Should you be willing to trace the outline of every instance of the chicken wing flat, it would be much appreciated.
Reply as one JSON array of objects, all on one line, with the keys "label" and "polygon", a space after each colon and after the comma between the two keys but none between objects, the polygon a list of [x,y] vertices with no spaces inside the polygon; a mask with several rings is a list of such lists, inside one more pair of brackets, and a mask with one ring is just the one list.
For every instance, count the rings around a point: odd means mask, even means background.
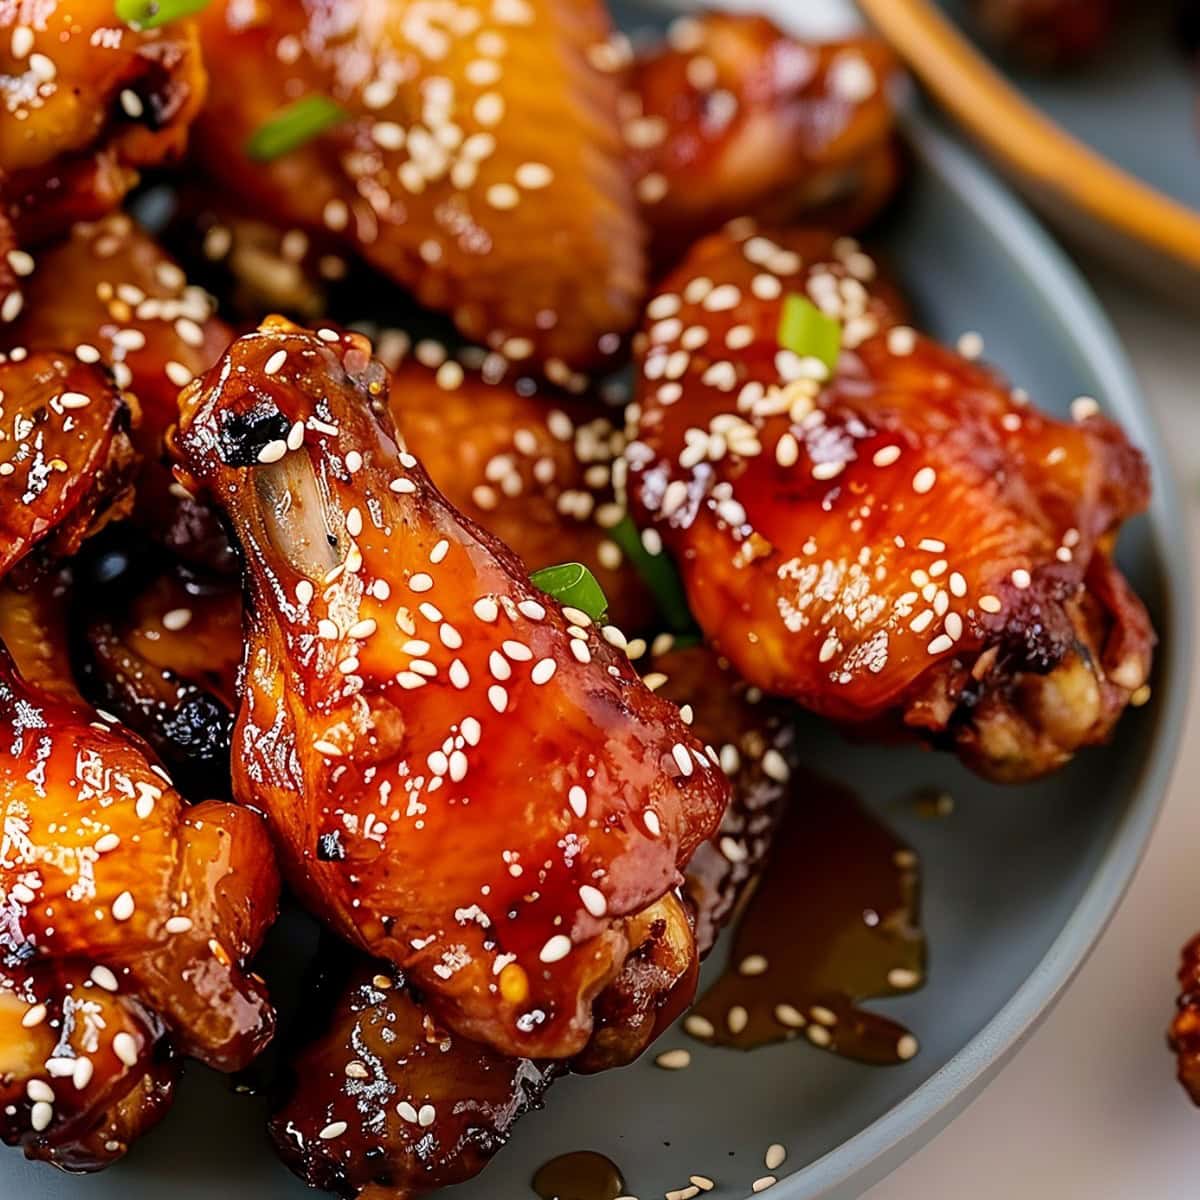
[{"label": "chicken wing flat", "polygon": [[235,1070],[246,1065],[270,1038],[274,1018],[259,981],[243,969],[274,916],[278,886],[265,827],[257,814],[213,801],[189,809],[139,745],[78,704],[51,697],[21,680],[7,654],[0,650],[0,731],[7,749],[0,772],[0,915],[0,1136],[29,1155],[75,1170],[94,1169],[123,1154],[131,1137],[157,1119],[169,1098],[175,1053],[193,1056],[221,1070]]},{"label": "chicken wing flat", "polygon": [[485,371],[458,363],[433,342],[418,346],[425,363],[412,356],[395,370],[390,413],[408,445],[452,506],[502,540],[532,570],[568,560],[581,562],[593,572],[608,598],[610,620],[622,630],[642,630],[654,621],[654,603],[639,574],[629,566],[611,532],[624,515],[624,506],[615,500],[612,471],[622,452],[624,434],[597,404],[565,396],[525,378],[490,378]]},{"label": "chicken wing flat", "polygon": [[[549,1084],[567,1069],[563,1062],[512,1058],[443,1030],[395,969],[329,945],[321,951],[316,997],[271,1122],[271,1134],[280,1155],[307,1183],[348,1196],[400,1200],[474,1177],[506,1142],[518,1118],[539,1105]],[[779,703],[757,697],[707,648],[665,648],[648,661],[648,678],[660,693],[694,710],[693,731],[720,747],[719,757],[732,782],[732,801],[718,834],[698,847],[687,868],[685,888],[699,952],[705,955],[764,860],[781,813],[791,757],[792,733]],[[638,950],[597,1004],[602,1018],[586,1050],[569,1065],[575,1071],[625,1064],[675,1018],[692,994],[691,964],[673,956],[660,945],[652,952]]]},{"label": "chicken wing flat", "polygon": [[240,589],[228,578],[199,576],[176,562],[166,562],[148,576],[102,589],[89,606],[82,637],[81,682],[92,700],[146,740],[171,771],[187,779],[193,792],[214,797],[230,794],[230,752],[237,674],[243,653]]},{"label": "chicken wing flat", "polygon": [[306,331],[275,318],[234,347],[185,397],[179,445],[191,476],[226,512],[246,562],[250,601],[244,694],[235,732],[234,794],[269,813],[290,881],[307,904],[348,940],[405,968],[438,1017],[456,1031],[522,1057],[566,1057],[579,1051],[591,1035],[591,1002],[620,970],[640,915],[654,904],[667,904],[692,849],[715,829],[728,798],[727,784],[671,705],[650,693],[584,613],[560,607],[532,586],[512,553],[454,511],[431,485],[417,460],[397,444],[387,412],[387,373],[361,335]]},{"label": "chicken wing flat", "polygon": [[712,12],[674,22],[667,43],[636,58],[622,100],[623,132],[635,171],[638,195],[658,259],[672,259],[700,236],[739,216],[751,215],[764,222],[783,224],[799,218],[854,230],[875,215],[893,192],[899,175],[892,106],[886,90],[897,64],[885,43],[871,35],[823,43],[804,42],[783,33],[765,17]]},{"label": "chicken wing flat", "polygon": [[342,3],[335,17],[316,0],[289,5],[242,5],[227,0],[210,6],[201,18],[205,55],[222,64],[197,130],[200,154],[206,167],[279,222],[333,233],[430,307],[449,313],[465,335],[519,359],[533,355],[584,366],[611,354],[635,321],[644,286],[643,240],[616,122],[617,81],[590,65],[586,49],[608,36],[608,19],[600,0],[521,0],[511,5],[472,0],[441,11],[416,0]]},{"label": "chicken wing flat", "polygon": [[[1001,779],[1029,778],[1061,765],[1078,747],[1105,739],[1123,708],[1146,684],[1154,638],[1144,609],[1110,559],[1119,523],[1145,506],[1149,489],[1145,461],[1089,399],[1076,402],[1074,424],[1046,418],[990,370],[939,346],[898,321],[896,304],[875,281],[875,264],[852,242],[814,233],[765,234],[743,221],[701,243],[651,302],[640,353],[639,420],[628,450],[631,497],[678,559],[697,621],[745,679],[845,723],[896,722],[958,750],[975,769]],[[834,368],[822,357],[834,337]]]},{"label": "chicken wing flat", "polygon": [[136,461],[126,432],[129,412],[102,369],[54,352],[15,356],[0,364],[0,532],[0,577],[36,547],[49,559],[68,555],[108,520],[127,511],[132,498],[128,484]]},{"label": "chicken wing flat", "polygon": [[8,345],[30,349],[65,349],[85,363],[101,363],[110,368],[134,414],[131,438],[143,461],[137,477],[136,519],[152,538],[185,557],[228,572],[234,568],[227,541],[210,512],[174,486],[163,438],[178,419],[177,395],[181,387],[212,364],[233,338],[232,331],[213,313],[210,299],[202,290],[189,284],[184,274],[153,239],[125,214],[113,214],[99,221],[75,224],[66,239],[43,253],[25,285],[28,304],[6,341]]},{"label": "chicken wing flat", "polygon": [[135,30],[117,18],[110,0],[46,1],[37,5],[7,4],[0,13],[0,67],[4,101],[0,108],[0,200],[6,237],[16,254],[5,258],[18,277],[1,280],[0,319],[10,321],[22,310],[21,276],[33,267],[27,250],[67,229],[75,220],[95,218],[115,208],[137,180],[138,170],[182,153],[189,124],[204,100],[205,78],[195,25],[181,20],[159,28]]}]

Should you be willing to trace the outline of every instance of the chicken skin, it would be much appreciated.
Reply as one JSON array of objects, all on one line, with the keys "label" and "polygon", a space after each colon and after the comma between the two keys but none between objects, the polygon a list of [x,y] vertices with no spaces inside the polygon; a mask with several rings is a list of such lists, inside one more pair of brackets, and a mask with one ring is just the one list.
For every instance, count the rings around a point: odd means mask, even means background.
[{"label": "chicken skin", "polygon": [[694,239],[746,214],[771,224],[801,219],[849,230],[865,224],[890,199],[898,179],[898,156],[893,142],[894,116],[886,87],[897,65],[885,43],[871,36],[814,44],[788,36],[763,16],[710,13],[675,21],[667,43],[635,58],[622,99],[623,128],[656,258],[672,262]]},{"label": "chicken skin", "polygon": [[[853,242],[804,232],[769,235],[742,221],[700,244],[650,303],[639,355],[639,420],[627,450],[631,499],[678,559],[697,622],[746,680],[858,728],[899,726],[956,749],[973,768],[1001,780],[1027,779],[1058,767],[1079,747],[1104,740],[1129,700],[1144,694],[1154,638],[1146,612],[1110,559],[1119,523],[1146,506],[1149,479],[1142,457],[1088,399],[1077,400],[1071,425],[1042,415],[991,372],[902,325],[891,292],[875,281],[875,264]],[[707,336],[687,350],[681,340],[694,328]],[[833,371],[823,357],[834,337]],[[795,346],[780,342],[795,324]]]},{"label": "chicken skin", "polygon": [[426,363],[411,356],[394,370],[390,413],[409,447],[453,506],[503,541],[532,571],[566,560],[580,561],[592,571],[608,599],[610,622],[627,631],[644,629],[654,621],[654,603],[640,575],[632,569],[612,535],[624,516],[624,506],[615,499],[612,474],[623,448],[623,433],[596,403],[578,400],[527,379],[490,378],[485,371],[450,358],[432,366],[445,353],[434,343],[421,346]]},{"label": "chicken skin", "polygon": [[151,237],[123,213],[73,226],[68,237],[39,256],[36,268],[25,284],[29,304],[5,340],[10,348],[71,350],[81,362],[108,366],[133,412],[131,439],[143,461],[137,475],[135,519],[153,540],[194,562],[230,573],[235,567],[227,541],[211,512],[174,486],[164,436],[178,419],[177,398],[180,388],[211,365],[232,339],[232,331],[214,314],[211,301],[202,290],[189,284],[184,274]]},{"label": "chicken skin", "polygon": [[200,575],[173,561],[157,562],[152,570],[103,588],[90,583],[93,595],[82,632],[81,683],[91,700],[146,740],[172,772],[187,780],[197,795],[230,796],[230,753],[237,675],[243,653],[240,588],[226,577]]},{"label": "chicken skin", "polygon": [[694,848],[716,828],[728,798],[727,784],[673,707],[650,693],[585,614],[561,607],[531,585],[518,561],[499,542],[458,515],[432,486],[417,460],[397,444],[387,412],[387,373],[361,335],[306,331],[276,318],[243,339],[184,396],[179,448],[194,486],[208,491],[227,515],[245,560],[249,593],[246,672],[234,743],[234,794],[269,814],[289,881],[309,907],[351,942],[404,968],[437,1017],[457,1032],[522,1057],[568,1057],[582,1049],[592,1032],[592,1002],[620,970],[647,909],[679,905],[671,893]]},{"label": "chicken skin", "polygon": [[0,729],[7,749],[0,778],[3,836],[0,855],[0,1138],[69,1170],[93,1170],[122,1155],[135,1135],[158,1119],[170,1096],[176,1055],[189,1055],[223,1071],[241,1069],[271,1037],[273,1016],[260,983],[244,969],[275,913],[278,886],[265,827],[257,815],[231,805],[207,802],[190,809],[137,743],[79,704],[50,696],[20,679],[7,653],[0,650]]},{"label": "chicken skin", "polygon": [[[427,306],[450,314],[465,335],[520,360],[531,356],[582,367],[607,357],[634,323],[644,287],[643,236],[622,151],[616,116],[617,81],[592,67],[585,51],[608,35],[608,19],[600,0],[523,0],[509,5],[473,0],[439,11],[415,0],[351,1],[332,11],[314,0],[289,5],[221,0],[201,15],[204,52],[221,65],[196,131],[203,164],[279,223],[330,231]],[[287,135],[297,121],[304,128],[298,145]]]},{"label": "chicken skin", "polygon": [[128,413],[121,398],[101,369],[60,354],[46,352],[16,356],[0,364],[0,551],[0,577],[36,548],[40,557],[51,560],[72,554],[87,536],[128,510],[132,498],[129,485],[136,460],[127,433]]},{"label": "chicken skin", "polygon": [[34,266],[28,250],[66,230],[75,220],[95,218],[117,207],[137,180],[139,169],[179,156],[185,145],[188,126],[204,101],[205,79],[195,25],[179,20],[161,28],[135,29],[117,19],[110,0],[48,1],[35,5],[9,4],[0,11],[0,78],[4,99],[0,109],[0,235],[7,277],[0,279],[0,321],[13,320],[22,310],[22,278]]},{"label": "chicken skin", "polygon": [[[270,1130],[280,1156],[310,1185],[371,1200],[404,1200],[475,1176],[506,1142],[520,1116],[539,1105],[550,1083],[565,1072],[567,1063],[507,1057],[442,1029],[395,968],[329,945],[322,948],[315,1003],[307,1008],[300,1049],[290,1064]],[[792,732],[781,705],[768,699],[751,701],[752,689],[737,682],[716,655],[701,646],[674,649],[667,644],[646,663],[648,680],[661,693],[694,711],[693,729],[705,742],[720,746],[719,758],[732,783],[732,800],[719,832],[698,847],[687,869],[685,889],[701,955],[705,955],[763,862],[782,811],[791,757]],[[629,1061],[630,1033],[644,1046],[680,1013],[678,981],[663,969],[669,958],[660,953],[651,961],[630,960],[600,1002],[609,1018],[570,1069],[590,1071]]]}]

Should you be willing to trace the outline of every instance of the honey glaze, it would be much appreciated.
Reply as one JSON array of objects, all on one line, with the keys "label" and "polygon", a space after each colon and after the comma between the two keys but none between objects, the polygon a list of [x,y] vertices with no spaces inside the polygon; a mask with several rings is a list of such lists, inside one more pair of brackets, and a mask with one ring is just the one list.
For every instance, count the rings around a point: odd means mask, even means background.
[{"label": "honey glaze", "polygon": [[925,940],[919,924],[919,869],[916,854],[867,812],[851,792],[814,774],[793,773],[793,802],[776,837],[770,859],[736,926],[728,969],[698,1001],[684,1023],[685,1030],[700,1041],[747,1050],[804,1035],[816,1046],[861,1061],[885,1065],[908,1060],[918,1051],[917,1039],[894,1019],[858,1008],[860,1000],[904,994],[922,985],[925,975]]},{"label": "honey glaze", "polygon": [[624,1183],[620,1170],[610,1159],[596,1152],[580,1151],[561,1155],[545,1163],[536,1173],[532,1182],[533,1191],[543,1200],[617,1200],[623,1195]]}]

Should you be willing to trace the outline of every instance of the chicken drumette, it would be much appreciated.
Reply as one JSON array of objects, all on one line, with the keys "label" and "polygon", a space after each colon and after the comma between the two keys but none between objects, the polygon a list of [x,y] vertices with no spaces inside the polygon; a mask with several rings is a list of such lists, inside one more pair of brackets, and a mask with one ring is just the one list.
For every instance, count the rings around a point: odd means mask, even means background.
[{"label": "chicken drumette", "polygon": [[166,776],[135,742],[79,703],[53,697],[20,679],[8,654],[0,649],[0,733],[7,749],[0,772],[0,916],[0,1137],[69,1170],[95,1170],[123,1154],[132,1138],[157,1120],[169,1101],[178,1055],[191,1055],[221,1070],[239,1070],[261,1050],[273,1030],[273,1015],[260,984],[244,967],[274,916],[278,885],[265,826],[254,813],[212,801],[187,809]]},{"label": "chicken drumette", "polygon": [[362,336],[306,331],[274,319],[243,339],[185,397],[179,445],[192,479],[225,510],[245,558],[249,591],[246,676],[235,738],[234,793],[269,813],[289,880],[310,907],[354,944],[400,965],[428,996],[432,1012],[458,1032],[520,1056],[569,1057],[586,1045],[593,1026],[592,1005],[657,919],[677,926],[679,869],[719,822],[728,794],[726,781],[670,704],[652,695],[584,613],[558,606],[532,586],[510,551],[455,512],[432,486],[416,459],[397,444],[387,412],[387,375]]},{"label": "chicken drumette", "polygon": [[627,450],[632,500],[677,556],[697,621],[746,679],[850,725],[901,724],[933,741],[954,746],[971,766],[997,779],[1023,779],[1054,769],[1081,746],[1104,740],[1129,700],[1144,695],[1154,638],[1146,613],[1110,557],[1118,526],[1147,503],[1148,481],[1144,460],[1089,398],[1077,401],[1074,424],[1045,417],[992,373],[903,325],[894,295],[875,280],[875,264],[852,242],[814,233],[769,234],[739,222],[699,244],[651,302],[640,344],[639,418]]},{"label": "chicken drumette", "polygon": [[[623,1063],[679,1011],[678,979],[663,969],[664,955],[631,959],[601,1000],[608,1017],[580,1058],[571,1063],[508,1057],[441,1028],[394,967],[326,946],[321,956],[316,1004],[309,1008],[300,1050],[291,1061],[270,1131],[281,1157],[309,1183],[348,1196],[407,1198],[472,1177],[503,1146],[518,1118],[539,1104],[549,1084],[569,1068],[590,1071]],[[750,702],[749,692],[709,650],[694,646],[653,656],[647,678],[661,693],[695,711],[692,727],[699,737],[720,747],[719,758],[732,783],[732,801],[719,832],[697,849],[687,869],[685,888],[699,952],[704,955],[764,860],[788,790],[791,730],[779,706],[769,701]]]}]

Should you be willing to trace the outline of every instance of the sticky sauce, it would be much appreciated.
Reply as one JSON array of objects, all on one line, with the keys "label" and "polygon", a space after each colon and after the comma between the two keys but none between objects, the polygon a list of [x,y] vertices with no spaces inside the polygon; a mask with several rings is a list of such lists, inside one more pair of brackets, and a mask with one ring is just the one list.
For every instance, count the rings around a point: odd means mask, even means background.
[{"label": "sticky sauce", "polygon": [[771,857],[734,931],[729,968],[698,1001],[684,1023],[685,1030],[701,1042],[747,1049],[800,1037],[830,1051],[865,1062],[883,1064],[902,1062],[918,1052],[917,1038],[896,1020],[859,1008],[861,1000],[910,993],[925,979],[925,940],[919,925],[919,870],[916,855],[864,809],[852,792],[809,773],[794,778],[793,803],[776,838]]},{"label": "sticky sauce", "polygon": [[580,1151],[561,1155],[545,1163],[536,1173],[532,1182],[533,1191],[543,1200],[616,1200],[623,1195],[624,1183],[620,1170],[610,1159],[596,1152]]}]

